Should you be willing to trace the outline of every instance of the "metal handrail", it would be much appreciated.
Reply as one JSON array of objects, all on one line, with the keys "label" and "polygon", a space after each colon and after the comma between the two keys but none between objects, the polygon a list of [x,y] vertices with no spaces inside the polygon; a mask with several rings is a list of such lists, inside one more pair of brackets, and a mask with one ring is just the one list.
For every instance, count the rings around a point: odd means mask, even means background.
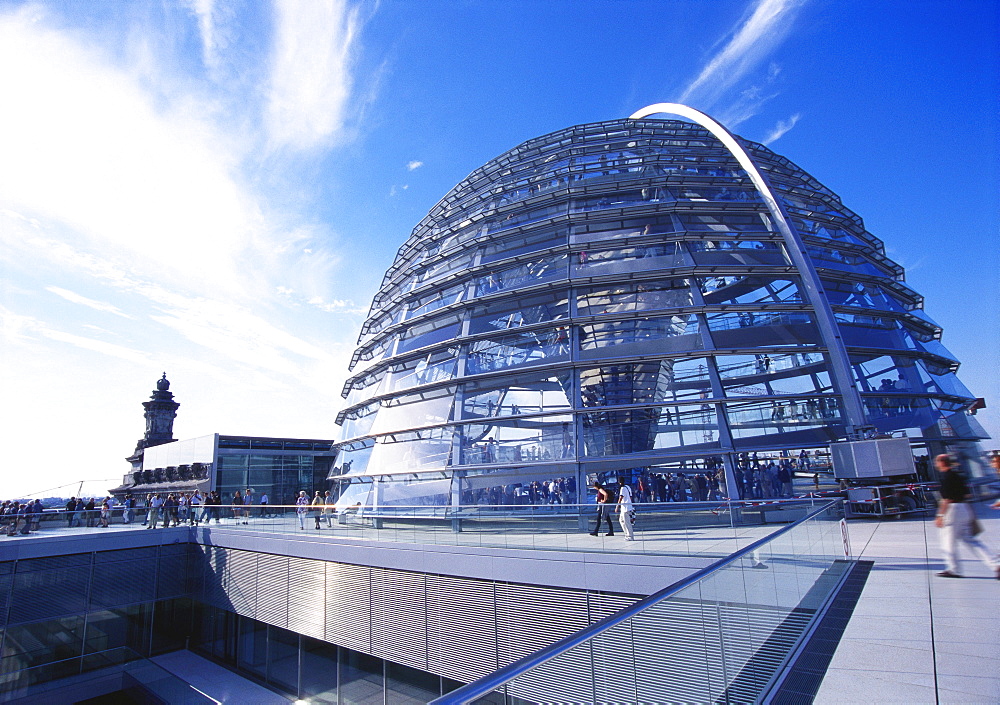
[{"label": "metal handrail", "polygon": [[840,500],[830,502],[792,523],[683,579],[672,584],[580,630],[469,684],[463,686],[430,702],[429,705],[465,705],[494,691],[524,673],[556,657],[639,614],[648,608],[690,586],[711,574],[753,552],[769,542],[836,505]]}]

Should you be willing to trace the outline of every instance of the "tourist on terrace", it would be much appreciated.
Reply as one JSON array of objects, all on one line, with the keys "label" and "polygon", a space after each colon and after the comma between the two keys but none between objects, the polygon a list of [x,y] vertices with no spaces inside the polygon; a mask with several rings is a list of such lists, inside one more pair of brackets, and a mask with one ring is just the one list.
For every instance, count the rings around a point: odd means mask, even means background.
[{"label": "tourist on terrace", "polygon": [[300,527],[300,530],[304,530],[305,518],[308,512],[309,503],[309,499],[305,491],[301,490],[295,502],[296,508],[296,512]]},{"label": "tourist on terrace", "polygon": [[619,514],[619,522],[625,534],[625,541],[634,541],[633,520],[634,508],[632,494],[632,489],[625,481],[625,477],[618,477],[618,491],[617,506]]},{"label": "tourist on terrace", "polygon": [[593,485],[597,493],[597,511],[596,518],[597,522],[594,531],[589,535],[597,536],[601,527],[602,521],[607,520],[608,532],[605,536],[613,536],[614,534],[611,516],[612,493],[603,487],[599,481],[595,481]]},{"label": "tourist on terrace", "polygon": [[941,577],[956,578],[963,577],[959,571],[958,556],[958,544],[960,540],[982,560],[1000,581],[1000,562],[994,559],[985,546],[976,536],[977,523],[974,509],[970,502],[972,496],[964,477],[957,471],[955,461],[948,454],[940,454],[934,460],[939,472],[940,492],[941,499],[935,520],[935,525],[942,530],[941,537],[941,547],[945,557],[946,569],[936,574]]}]

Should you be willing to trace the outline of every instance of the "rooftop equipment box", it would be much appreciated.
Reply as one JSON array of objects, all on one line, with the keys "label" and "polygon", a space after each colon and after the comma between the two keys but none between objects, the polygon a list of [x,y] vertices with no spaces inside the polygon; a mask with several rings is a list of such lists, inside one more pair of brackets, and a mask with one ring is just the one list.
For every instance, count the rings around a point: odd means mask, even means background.
[{"label": "rooftop equipment box", "polygon": [[831,453],[834,475],[838,479],[854,479],[886,477],[916,474],[909,438],[881,439],[835,443],[831,445]]}]

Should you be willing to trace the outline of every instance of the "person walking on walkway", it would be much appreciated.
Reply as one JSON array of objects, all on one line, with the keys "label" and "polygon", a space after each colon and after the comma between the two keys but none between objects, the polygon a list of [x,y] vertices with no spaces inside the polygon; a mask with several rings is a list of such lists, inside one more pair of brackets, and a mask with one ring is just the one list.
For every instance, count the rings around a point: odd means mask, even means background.
[{"label": "person walking on walkway", "polygon": [[606,536],[614,536],[613,525],[611,515],[612,493],[607,489],[603,487],[599,481],[595,481],[593,485],[597,493],[597,513],[596,518],[597,522],[594,531],[589,535],[597,536],[601,527],[602,521],[607,520],[608,532]]},{"label": "person walking on walkway", "polygon": [[318,530],[321,529],[321,516],[323,512],[324,502],[319,490],[317,490],[311,502],[313,509],[315,525],[314,529]]},{"label": "person walking on walkway", "polygon": [[977,523],[974,509],[970,503],[971,495],[969,488],[964,478],[955,467],[955,462],[948,454],[940,454],[934,460],[939,473],[940,491],[941,498],[934,524],[942,530],[941,537],[941,548],[945,558],[946,569],[936,574],[941,577],[956,578],[963,577],[959,571],[958,558],[958,544],[960,540],[988,566],[1000,581],[1000,565],[991,555],[983,543],[975,536],[974,529]]},{"label": "person walking on walkway", "polygon": [[619,477],[618,482],[619,486],[618,491],[617,506],[619,514],[619,522],[624,533],[626,541],[634,541],[634,535],[632,523],[634,508],[632,496],[632,489],[625,481],[625,477]]},{"label": "person walking on walkway", "polygon": [[300,530],[304,530],[305,518],[308,512],[309,504],[309,499],[305,491],[301,490],[295,502],[296,506],[296,512],[300,528]]}]

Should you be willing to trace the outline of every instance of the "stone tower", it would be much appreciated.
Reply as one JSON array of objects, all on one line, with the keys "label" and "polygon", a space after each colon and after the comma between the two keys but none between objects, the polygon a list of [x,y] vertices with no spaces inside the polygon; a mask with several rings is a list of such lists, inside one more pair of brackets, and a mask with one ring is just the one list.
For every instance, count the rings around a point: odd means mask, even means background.
[{"label": "stone tower", "polygon": [[144,437],[138,441],[134,453],[126,459],[132,464],[133,470],[142,470],[143,451],[147,448],[174,441],[172,430],[173,422],[180,404],[173,400],[173,395],[169,390],[170,384],[165,373],[156,383],[156,389],[152,394],[149,401],[143,402],[145,423],[146,421]]}]

